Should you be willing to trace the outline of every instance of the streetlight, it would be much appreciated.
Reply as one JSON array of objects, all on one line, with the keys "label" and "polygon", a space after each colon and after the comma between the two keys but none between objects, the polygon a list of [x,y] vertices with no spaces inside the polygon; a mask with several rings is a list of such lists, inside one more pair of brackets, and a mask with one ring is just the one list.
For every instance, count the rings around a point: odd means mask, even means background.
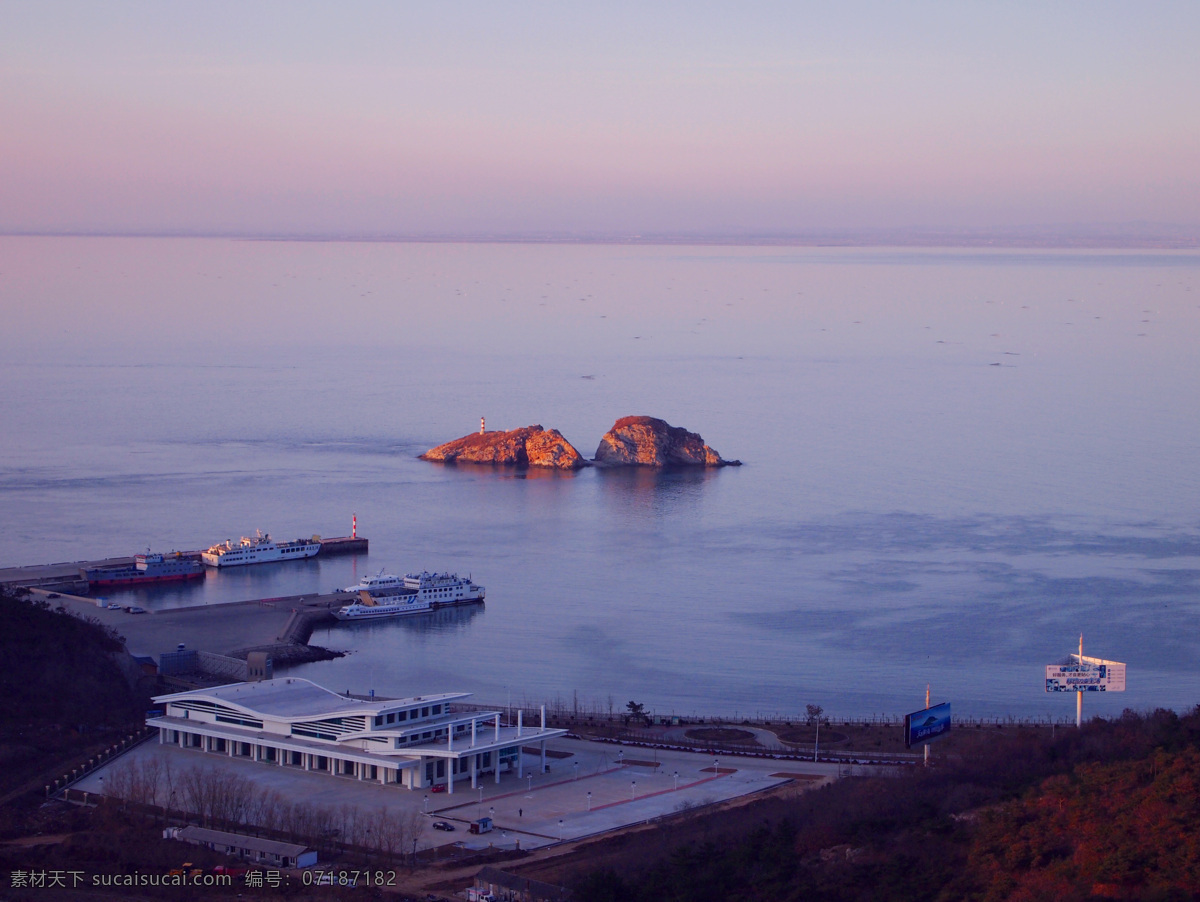
[{"label": "streetlight", "polygon": [[677,792],[678,786],[678,780],[679,776],[678,771],[675,771],[673,775],[674,777],[674,788]]},{"label": "streetlight", "polygon": [[636,787],[637,783],[635,779],[632,782],[631,796],[631,800],[636,798]]},{"label": "streetlight", "polygon": [[618,751],[618,767],[623,766],[623,749]]},{"label": "streetlight", "polygon": [[719,760],[720,759],[714,758],[713,771],[714,769],[714,775],[718,774]]},{"label": "streetlight", "polygon": [[423,810],[426,815],[428,812],[428,795],[426,794],[423,798]]},{"label": "streetlight", "polygon": [[587,809],[590,813],[591,808],[591,804],[592,792],[588,790],[587,795]]},{"label": "streetlight", "polygon": [[559,841],[561,842],[563,838],[563,821],[561,818],[558,820],[559,836]]},{"label": "streetlight", "polygon": [[573,763],[574,773],[574,779],[578,781],[579,767],[579,762],[577,761]]},{"label": "streetlight", "polygon": [[532,777],[532,771],[527,771],[527,777],[528,783],[527,788],[531,793]]}]

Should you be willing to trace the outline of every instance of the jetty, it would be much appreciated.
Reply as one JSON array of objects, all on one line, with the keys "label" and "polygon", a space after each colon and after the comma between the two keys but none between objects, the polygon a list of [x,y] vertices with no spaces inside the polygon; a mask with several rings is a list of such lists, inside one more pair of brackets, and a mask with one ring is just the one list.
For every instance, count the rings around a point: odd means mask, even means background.
[{"label": "jetty", "polygon": [[[0,568],[0,586],[11,588],[20,587],[45,589],[50,591],[83,594],[88,591],[88,584],[84,574],[88,569],[116,569],[132,566],[135,560],[133,556],[110,558],[14,567]],[[351,536],[343,537],[321,538],[318,556],[327,556],[369,553],[369,539],[357,536],[356,528]],[[178,552],[181,557],[199,560],[202,553],[201,549]]]}]

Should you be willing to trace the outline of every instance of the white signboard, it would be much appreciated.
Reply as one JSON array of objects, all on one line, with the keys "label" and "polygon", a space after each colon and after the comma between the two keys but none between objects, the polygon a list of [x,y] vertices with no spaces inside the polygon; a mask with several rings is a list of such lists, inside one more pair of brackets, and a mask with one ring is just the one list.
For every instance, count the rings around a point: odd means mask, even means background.
[{"label": "white signboard", "polygon": [[1048,665],[1046,669],[1046,692],[1083,692],[1087,691],[1108,692],[1126,691],[1126,667],[1124,663],[1077,655],[1071,655],[1071,662],[1066,664]]}]

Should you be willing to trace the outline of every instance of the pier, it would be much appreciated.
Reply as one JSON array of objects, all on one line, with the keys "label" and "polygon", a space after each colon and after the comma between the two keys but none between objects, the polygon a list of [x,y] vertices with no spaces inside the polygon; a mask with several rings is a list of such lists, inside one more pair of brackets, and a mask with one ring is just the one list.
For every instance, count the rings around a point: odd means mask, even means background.
[{"label": "pier", "polygon": [[349,537],[325,538],[321,540],[320,556],[327,556],[357,553],[369,553],[369,543],[367,538],[354,536]]},{"label": "pier", "polygon": [[[85,571],[91,569],[117,569],[133,566],[134,556],[111,558],[15,567],[0,568],[0,586],[36,588],[79,594],[88,592],[88,584],[84,576]],[[330,556],[369,552],[369,539],[355,535],[346,537],[321,538],[319,556]],[[180,556],[198,560],[202,552],[198,550],[177,552]]]},{"label": "pier", "polygon": [[[29,566],[0,568],[0,586],[10,589],[26,588],[34,600],[50,600],[82,617],[92,619],[119,632],[131,654],[157,657],[180,646],[243,659],[252,651],[266,652],[278,665],[323,659],[336,655],[307,645],[314,628],[321,623],[334,622],[332,612],[355,598],[342,592],[320,593],[189,606],[132,614],[122,609],[101,607],[98,599],[86,595],[90,586],[83,574],[90,569],[118,569],[134,565],[133,555],[100,559],[69,561]],[[368,539],[360,536],[321,538],[319,555],[366,554],[369,549]],[[179,552],[184,557],[200,559],[200,550]]]}]

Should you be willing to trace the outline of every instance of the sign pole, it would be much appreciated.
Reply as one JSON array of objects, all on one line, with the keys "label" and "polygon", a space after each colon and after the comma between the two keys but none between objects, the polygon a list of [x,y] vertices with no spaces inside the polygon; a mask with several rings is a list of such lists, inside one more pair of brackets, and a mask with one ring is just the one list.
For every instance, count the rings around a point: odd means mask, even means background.
[{"label": "sign pole", "polygon": [[[1076,721],[1077,729],[1081,727],[1082,713],[1082,696],[1083,698],[1082,686],[1076,693],[1077,698]],[[1079,648],[1079,658],[1080,664],[1083,664],[1083,635],[1080,633]]]},{"label": "sign pole", "polygon": [[[923,766],[928,768],[929,760],[929,744],[925,743],[923,750]],[[925,698],[925,709],[928,710],[930,706],[930,684],[927,683]]]}]

